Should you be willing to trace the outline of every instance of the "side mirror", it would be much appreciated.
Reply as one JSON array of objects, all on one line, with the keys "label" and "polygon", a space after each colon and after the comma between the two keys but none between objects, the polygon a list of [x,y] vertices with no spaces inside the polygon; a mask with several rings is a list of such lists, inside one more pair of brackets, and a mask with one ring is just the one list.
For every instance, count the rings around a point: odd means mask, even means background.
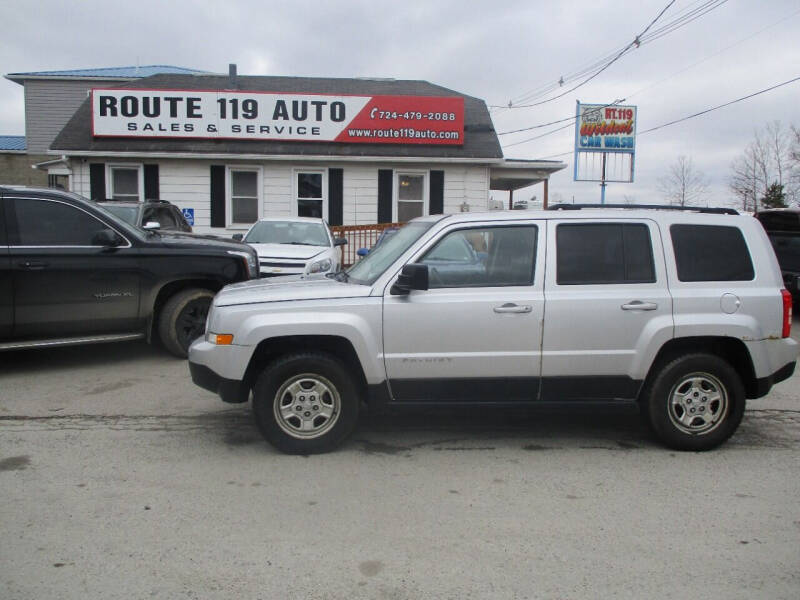
[{"label": "side mirror", "polygon": [[363,257],[369,254],[369,249],[367,248],[362,248],[364,247],[357,249],[356,253],[359,257]]},{"label": "side mirror", "polygon": [[334,241],[334,245],[335,247],[339,246],[343,246],[347,244],[348,243],[346,238],[335,238]]},{"label": "side mirror", "polygon": [[406,295],[412,290],[429,290],[429,274],[428,265],[415,263],[410,263],[403,266],[401,273],[396,281],[390,289],[391,295]]},{"label": "side mirror", "polygon": [[103,229],[95,234],[92,239],[92,246],[101,246],[105,248],[113,248],[119,246],[120,242],[118,235],[112,229]]},{"label": "side mirror", "polygon": [[237,234],[233,234],[232,239],[236,241],[242,241],[243,239],[243,234],[239,233],[235,233]]},{"label": "side mirror", "polygon": [[161,228],[161,224],[159,222],[155,221],[147,221],[142,227],[143,229],[148,230],[152,230],[159,229]]}]

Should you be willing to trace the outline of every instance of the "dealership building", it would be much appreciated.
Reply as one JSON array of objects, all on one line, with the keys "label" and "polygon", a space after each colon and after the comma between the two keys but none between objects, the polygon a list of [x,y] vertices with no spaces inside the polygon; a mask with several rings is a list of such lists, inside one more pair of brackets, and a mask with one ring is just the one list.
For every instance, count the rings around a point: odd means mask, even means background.
[{"label": "dealership building", "polygon": [[[381,79],[347,79],[237,75],[234,65],[227,75],[219,75],[170,67],[167,72],[138,71],[122,79],[75,77],[80,93],[65,110],[52,94],[39,103],[28,103],[28,82],[39,82],[35,73],[14,75],[26,85],[26,121],[28,141],[33,124],[47,123],[52,128],[46,149],[36,146],[30,154],[35,169],[48,175],[48,182],[95,199],[166,200],[180,207],[197,231],[229,235],[245,229],[260,217],[319,216],[333,225],[362,225],[406,221],[419,215],[485,210],[492,191],[512,191],[541,182],[546,202],[548,177],[566,165],[558,161],[504,159],[485,101],[424,81]],[[59,81],[57,72],[49,81]]]}]

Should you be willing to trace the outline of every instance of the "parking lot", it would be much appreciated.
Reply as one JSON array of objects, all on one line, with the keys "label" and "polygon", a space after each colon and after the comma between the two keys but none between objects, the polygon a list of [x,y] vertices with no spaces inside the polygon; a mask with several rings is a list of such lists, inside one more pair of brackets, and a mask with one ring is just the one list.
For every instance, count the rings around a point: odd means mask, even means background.
[{"label": "parking lot", "polygon": [[[625,411],[508,413],[491,411],[384,416],[364,415],[354,436],[336,453],[312,457],[283,456],[264,443],[251,420],[249,405],[226,405],[190,382],[186,363],[142,342],[0,354],[0,598],[590,598],[799,598],[800,584],[800,373],[775,388],[769,397],[751,402],[739,432],[720,450],[702,454],[672,452],[654,444],[635,415]],[[798,338],[800,323],[795,317],[793,333]]]}]

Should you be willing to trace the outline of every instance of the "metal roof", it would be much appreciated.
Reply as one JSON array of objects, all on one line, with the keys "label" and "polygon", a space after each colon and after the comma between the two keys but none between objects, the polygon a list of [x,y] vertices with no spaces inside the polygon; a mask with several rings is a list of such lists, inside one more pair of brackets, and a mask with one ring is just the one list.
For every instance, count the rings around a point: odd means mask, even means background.
[{"label": "metal roof", "polygon": [[0,151],[19,151],[21,152],[26,150],[26,140],[25,136],[12,136],[0,135]]},{"label": "metal roof", "polygon": [[50,79],[55,78],[60,79],[64,78],[71,79],[133,79],[151,76],[157,74],[204,74],[209,72],[170,65],[144,65],[142,66],[131,66],[104,68],[32,72],[12,73],[5,75],[7,79],[18,82],[22,82],[26,79]]}]

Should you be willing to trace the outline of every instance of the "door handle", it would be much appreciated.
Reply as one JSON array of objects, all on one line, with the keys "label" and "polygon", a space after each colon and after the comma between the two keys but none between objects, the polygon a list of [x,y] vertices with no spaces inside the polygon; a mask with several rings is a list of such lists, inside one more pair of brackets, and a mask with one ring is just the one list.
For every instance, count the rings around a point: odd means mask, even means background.
[{"label": "door handle", "polygon": [[504,305],[498,306],[493,309],[495,313],[528,313],[532,312],[532,305],[519,305],[512,303],[505,303]]},{"label": "door handle", "polygon": [[19,267],[24,270],[40,270],[45,269],[48,265],[48,263],[39,261],[26,261],[18,263]]},{"label": "door handle", "polygon": [[658,309],[658,304],[650,302],[644,302],[636,300],[629,303],[621,305],[621,310],[627,310],[650,311]]}]

